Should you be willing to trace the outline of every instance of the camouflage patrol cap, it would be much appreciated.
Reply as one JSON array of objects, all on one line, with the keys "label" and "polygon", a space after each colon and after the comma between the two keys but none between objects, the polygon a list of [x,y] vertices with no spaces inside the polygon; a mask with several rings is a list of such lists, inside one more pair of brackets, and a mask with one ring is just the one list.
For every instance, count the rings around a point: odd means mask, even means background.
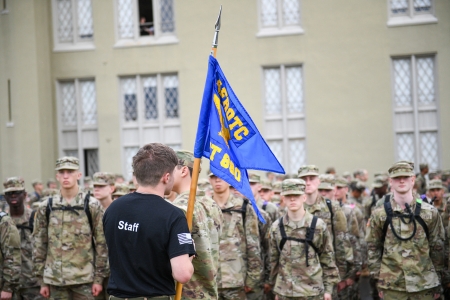
[{"label": "camouflage patrol cap", "polygon": [[185,166],[192,168],[193,168],[194,162],[194,156],[192,152],[191,151],[183,150],[178,150],[177,149],[176,154],[178,158],[178,165]]},{"label": "camouflage patrol cap", "polygon": [[42,184],[42,181],[39,179],[34,179],[31,183],[33,187],[38,184]]},{"label": "camouflage patrol cap", "polygon": [[260,181],[261,185],[261,189],[273,190],[271,189],[273,189],[272,184],[270,181],[266,180],[262,180]]},{"label": "camouflage patrol cap", "polygon": [[128,194],[130,192],[129,189],[128,184],[124,183],[116,183],[115,186],[115,190],[112,196],[122,196]]},{"label": "camouflage patrol cap", "polygon": [[56,162],[56,167],[55,169],[56,171],[65,169],[68,170],[78,170],[79,168],[79,162],[78,158],[69,156],[59,158]]},{"label": "camouflage patrol cap", "polygon": [[338,176],[335,180],[335,185],[338,187],[348,187],[348,181],[342,176]]},{"label": "camouflage patrol cap", "polygon": [[392,178],[404,176],[410,177],[415,175],[414,172],[414,164],[410,162],[405,161],[401,161],[396,163],[388,169],[389,177]]},{"label": "camouflage patrol cap", "polygon": [[137,189],[135,185],[133,180],[131,180],[128,182],[128,186],[130,191],[134,190],[135,191]]},{"label": "camouflage patrol cap", "polygon": [[42,192],[42,197],[54,196],[55,195],[59,193],[59,190],[57,189],[44,189]]},{"label": "camouflage patrol cap", "polygon": [[281,193],[282,189],[281,190],[282,183],[281,181],[277,181],[272,184],[273,190],[276,193]]},{"label": "camouflage patrol cap", "polygon": [[305,189],[306,185],[305,181],[301,179],[287,179],[282,182],[282,190],[281,195],[302,195],[305,193]]},{"label": "camouflage patrol cap", "polygon": [[91,183],[93,181],[91,177],[90,176],[86,176],[85,178],[84,176],[84,183]]},{"label": "camouflage patrol cap", "polygon": [[317,166],[313,165],[303,165],[305,166],[301,166],[298,171],[298,177],[300,178],[306,176],[319,176],[319,170]]},{"label": "camouflage patrol cap", "polygon": [[248,176],[250,184],[251,183],[259,183],[261,182],[260,177],[260,176],[254,173],[250,173]]},{"label": "camouflage patrol cap", "polygon": [[444,189],[442,182],[440,179],[432,179],[434,180],[430,180],[429,183],[427,187],[427,191],[433,189]]},{"label": "camouflage patrol cap", "polygon": [[113,185],[115,180],[115,175],[111,173],[105,172],[96,172],[93,176],[92,183],[93,185],[104,186],[109,185]]},{"label": "camouflage patrol cap", "polygon": [[387,176],[383,174],[378,176],[377,176],[374,181],[372,185],[373,188],[381,188],[383,186],[388,184],[388,176]]},{"label": "camouflage patrol cap", "polygon": [[15,191],[25,191],[24,183],[24,179],[20,177],[9,177],[11,178],[7,178],[3,184],[4,188],[3,193],[5,193]]},{"label": "camouflage patrol cap", "polygon": [[320,182],[318,189],[323,190],[333,190],[335,186],[335,180],[333,175],[331,174],[322,174],[319,176]]}]

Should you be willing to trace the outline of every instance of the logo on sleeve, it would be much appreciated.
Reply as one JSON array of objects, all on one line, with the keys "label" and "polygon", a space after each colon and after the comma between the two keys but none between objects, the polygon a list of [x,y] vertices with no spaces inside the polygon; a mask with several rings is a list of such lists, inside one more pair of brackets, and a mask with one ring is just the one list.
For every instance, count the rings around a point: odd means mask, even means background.
[{"label": "logo on sleeve", "polygon": [[192,238],[190,233],[180,233],[182,234],[177,234],[179,242],[180,245],[187,244],[192,244]]}]

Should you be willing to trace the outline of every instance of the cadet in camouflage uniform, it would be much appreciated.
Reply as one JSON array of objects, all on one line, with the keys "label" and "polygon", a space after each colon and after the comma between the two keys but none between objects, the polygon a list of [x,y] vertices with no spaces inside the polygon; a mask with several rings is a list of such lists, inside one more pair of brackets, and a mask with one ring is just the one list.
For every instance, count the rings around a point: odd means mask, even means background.
[{"label": "cadet in camouflage uniform", "polygon": [[427,181],[425,177],[429,172],[429,169],[428,164],[424,163],[422,163],[419,165],[420,173],[417,174],[416,179],[416,185],[418,186],[417,193],[420,195],[422,195],[426,193]]},{"label": "cadet in camouflage uniform", "polygon": [[386,195],[388,187],[388,176],[386,175],[380,175],[376,176],[373,184],[372,185],[373,190],[372,190],[370,198],[366,198],[363,204],[364,208],[364,214],[367,221],[370,217],[372,210],[376,205],[377,202]]},{"label": "cadet in camouflage uniform", "polygon": [[113,201],[117,199],[122,196],[126,195],[126,194],[130,193],[129,187],[128,184],[124,183],[118,183],[116,182],[114,186],[114,191],[112,194],[112,199]]},{"label": "cadet in camouflage uniform", "polygon": [[[81,191],[77,183],[81,176],[78,159],[74,157],[61,157],[56,163],[57,178],[61,186],[60,194],[54,196],[50,198],[43,199],[35,215],[33,256],[34,274],[41,285],[41,295],[55,299],[93,299],[101,293],[103,280],[108,276],[109,269],[107,263],[108,257],[102,223],[103,211],[98,201],[93,196],[86,200],[92,220],[92,230],[86,213],[84,209],[86,194]],[[49,217],[47,221],[47,205],[52,198],[51,212],[49,209]]]},{"label": "cadet in camouflage uniform", "polygon": [[29,196],[30,200],[29,201],[29,205],[31,205],[35,202],[39,202],[42,197],[43,187],[42,181],[38,179],[36,179],[32,181],[32,186],[34,190]]},{"label": "cadet in camouflage uniform", "polygon": [[[2,272],[0,279],[1,293],[1,299],[20,299],[20,295],[25,299],[39,299],[39,287],[32,292],[32,287],[36,285],[36,281],[32,278],[30,270],[30,259],[31,254],[30,241],[21,240],[21,235],[15,225],[13,219],[3,212],[0,212],[0,264]],[[23,216],[25,208],[24,201],[26,197],[26,193],[23,179],[18,177],[12,177],[7,179],[3,184],[5,198],[12,208],[17,223],[17,216],[19,205]],[[29,227],[29,214],[24,223]],[[27,232],[26,237],[31,238],[31,232]],[[22,258],[25,260],[22,264]]]},{"label": "cadet in camouflage uniform", "polygon": [[48,189],[58,189],[58,186],[56,181],[54,180],[56,179],[50,178],[49,178],[46,184]]},{"label": "cadet in camouflage uniform", "polygon": [[350,195],[348,199],[348,203],[356,205],[362,212],[366,211],[364,209],[364,203],[368,200],[364,197],[364,193],[366,189],[366,187],[364,183],[360,181],[354,181],[350,183]]},{"label": "cadet in camouflage uniform", "polygon": [[324,198],[332,200],[335,200],[335,195],[336,191],[335,186],[335,179],[334,175],[330,174],[321,174],[319,177],[320,183],[318,189],[320,195]]},{"label": "cadet in camouflage uniform", "polygon": [[99,201],[104,212],[112,202],[112,195],[115,190],[115,186],[114,181],[115,177],[112,173],[104,172],[96,172],[93,176],[92,182],[93,190],[93,194],[95,198]]},{"label": "cadet in camouflage uniform", "polygon": [[[261,183],[260,176],[251,172],[249,175],[249,182],[253,195],[261,214],[266,222],[265,224],[258,222],[259,233],[260,239],[261,257],[263,264],[263,270],[259,286],[251,293],[247,294],[247,300],[259,300],[264,298],[269,299],[274,299],[275,295],[266,287],[269,283],[270,270],[269,251],[269,238],[268,233],[273,221],[272,217],[277,218],[278,214],[276,206],[267,200],[265,200],[271,196],[271,184],[267,181]],[[267,198],[263,200],[260,195],[261,191],[264,187],[266,191],[262,194]],[[276,215],[271,216],[268,211],[272,211]]]},{"label": "cadet in camouflage uniform", "polygon": [[346,279],[353,278],[356,271],[353,261],[353,251],[348,238],[347,220],[338,202],[330,200],[332,212],[331,213],[327,203],[327,199],[323,198],[318,192],[318,188],[320,184],[319,175],[319,169],[314,165],[306,165],[299,168],[298,173],[298,177],[302,179],[306,182],[305,194],[307,199],[304,206],[308,212],[322,219],[327,225],[332,241],[336,264],[338,268],[341,281],[336,288],[336,292],[339,292],[347,286]]},{"label": "cadet in camouflage uniform", "polygon": [[211,173],[209,176],[214,192],[213,198],[222,210],[224,222],[220,239],[219,271],[218,276],[219,299],[246,299],[246,292],[250,292],[259,286],[261,278],[262,267],[259,232],[258,227],[258,220],[250,202],[243,211],[244,199],[236,197],[231,194],[229,184]]},{"label": "cadet in camouflage uniform", "polygon": [[[211,236],[210,225],[206,211],[201,202],[204,197],[204,191],[198,191],[202,196],[197,195],[194,207],[191,231],[192,237],[195,243],[196,253],[196,258],[192,261],[194,268],[194,273],[189,281],[183,285],[182,299],[218,299],[217,278],[218,256],[213,254],[213,243],[218,246],[219,242],[219,237],[216,232]],[[193,153],[185,150],[176,151],[178,162],[173,174],[174,178],[173,189],[178,195],[172,204],[183,210],[186,214],[187,211],[194,160]]]},{"label": "cadet in camouflage uniform", "polygon": [[[279,300],[296,299],[321,299],[330,300],[334,285],[339,282],[339,274],[335,263],[331,236],[324,221],[318,217],[311,244],[308,243],[307,238],[314,216],[303,207],[306,200],[305,191],[305,182],[300,179],[285,179],[282,184],[282,195],[284,195],[288,210],[284,217],[274,222],[270,230],[271,266],[270,283]],[[281,224],[283,226],[287,238],[302,239],[303,242],[287,240],[282,244]]]},{"label": "cadet in camouflage uniform", "polygon": [[[271,201],[273,203],[278,207],[279,207],[280,201],[281,185],[281,181],[276,181],[272,183],[272,189],[273,193]],[[277,213],[280,214],[280,212]]]},{"label": "cadet in camouflage uniform", "polygon": [[[367,229],[366,239],[368,246],[369,269],[371,274],[378,281],[379,297],[386,299],[436,299],[441,292],[440,275],[444,267],[444,230],[440,216],[436,208],[424,202],[419,198],[415,198],[412,192],[415,178],[412,163],[400,162],[394,164],[389,170],[390,183],[393,193],[386,204],[373,210]],[[392,210],[392,218],[385,235],[383,229],[388,215],[385,210]],[[429,233],[428,237],[422,223],[426,225]],[[394,213],[403,215],[402,218],[394,217]]]}]

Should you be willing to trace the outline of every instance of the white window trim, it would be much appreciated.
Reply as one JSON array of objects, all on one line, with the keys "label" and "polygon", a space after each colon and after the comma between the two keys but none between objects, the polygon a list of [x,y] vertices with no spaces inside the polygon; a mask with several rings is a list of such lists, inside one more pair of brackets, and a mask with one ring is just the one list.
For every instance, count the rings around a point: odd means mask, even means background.
[{"label": "white window trim", "polygon": [[[132,0],[133,6],[133,18],[135,19],[134,24],[134,38],[126,39],[120,38],[118,30],[118,21],[119,17],[118,12],[118,1],[114,0],[114,28],[116,41],[113,48],[117,48],[138,47],[156,45],[164,45],[175,44],[179,43],[179,39],[177,38],[176,25],[173,33],[167,34],[161,34],[159,29],[155,31],[155,35],[151,36],[140,36],[139,30],[138,17],[137,19],[138,11],[138,5],[137,0]],[[158,9],[154,10],[154,16],[155,20],[154,23],[159,24],[160,15],[160,11]],[[153,0],[154,7],[160,7],[160,0]],[[176,20],[175,9],[176,1],[173,1],[174,21]]]},{"label": "white window trim", "polygon": [[[261,0],[257,0],[258,4],[258,26],[259,30],[256,35],[257,38],[272,37],[277,36],[300,35],[304,34],[304,30],[301,25],[302,21],[301,16],[301,0],[299,0],[299,8],[300,14],[299,18],[300,24],[296,25],[282,26],[280,21],[278,27],[265,27],[265,28],[261,26],[261,12],[262,10],[261,5]],[[281,6],[280,1],[277,1],[278,5],[278,17],[281,21],[282,17]]]},{"label": "white window trim", "polygon": [[388,15],[388,19],[387,26],[390,27],[394,27],[415,25],[434,24],[438,22],[438,20],[435,15],[435,1],[431,0],[432,10],[430,13],[418,14],[414,14],[413,0],[408,0],[408,6],[409,10],[407,15],[396,16],[392,14],[390,4],[390,0],[387,0]]},{"label": "white window trim", "polygon": [[[86,51],[95,50],[94,37],[89,41],[76,42],[77,38],[76,37],[76,28],[77,26],[75,21],[73,25],[74,27],[73,33],[74,37],[74,42],[70,43],[59,43],[58,38],[58,24],[57,7],[56,0],[51,0],[52,8],[52,14],[53,40],[54,44],[53,51],[56,52],[67,52]],[[73,21],[76,20],[76,15],[74,7],[72,7]],[[74,0],[72,0],[73,4]]]}]

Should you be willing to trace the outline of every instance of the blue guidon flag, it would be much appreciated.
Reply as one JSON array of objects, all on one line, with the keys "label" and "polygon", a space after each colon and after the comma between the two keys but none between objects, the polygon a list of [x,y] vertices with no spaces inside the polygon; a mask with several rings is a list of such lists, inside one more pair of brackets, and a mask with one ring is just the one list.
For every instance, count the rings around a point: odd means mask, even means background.
[{"label": "blue guidon flag", "polygon": [[200,114],[194,150],[195,158],[205,157],[209,159],[211,172],[228,183],[249,199],[261,222],[265,222],[258,209],[249,184],[247,169],[270,171],[285,174],[284,169],[268,146],[247,112],[234,93],[219,65],[218,61],[210,55],[208,70]]}]

